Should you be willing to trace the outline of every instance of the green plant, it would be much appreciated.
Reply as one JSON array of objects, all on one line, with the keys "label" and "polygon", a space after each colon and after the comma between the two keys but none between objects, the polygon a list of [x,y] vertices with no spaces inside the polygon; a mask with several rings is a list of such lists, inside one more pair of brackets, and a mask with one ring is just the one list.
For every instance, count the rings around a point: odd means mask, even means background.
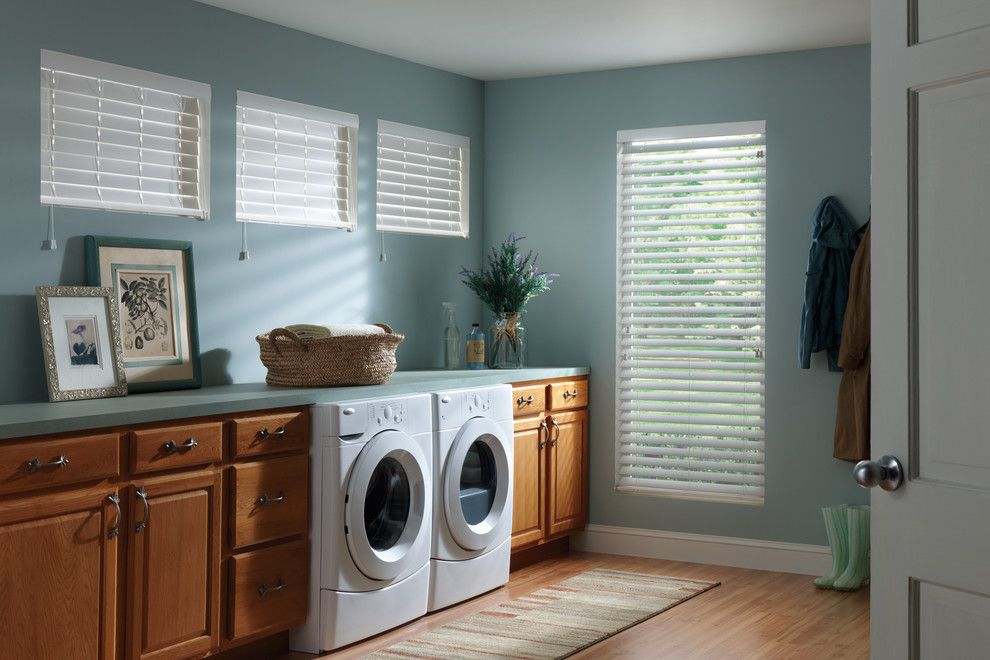
[{"label": "green plant", "polygon": [[517,244],[526,237],[517,237],[512,232],[500,246],[491,248],[491,252],[480,270],[474,271],[462,267],[460,274],[464,282],[496,316],[518,314],[529,300],[538,294],[548,292],[552,283],[558,274],[539,270],[537,263],[538,256],[530,250],[525,256],[521,254]]}]

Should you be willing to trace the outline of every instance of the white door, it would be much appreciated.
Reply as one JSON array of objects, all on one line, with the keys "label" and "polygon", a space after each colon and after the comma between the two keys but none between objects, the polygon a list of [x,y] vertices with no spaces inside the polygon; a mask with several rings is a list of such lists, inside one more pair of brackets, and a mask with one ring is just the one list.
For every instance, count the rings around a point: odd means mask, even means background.
[{"label": "white door", "polygon": [[455,541],[466,550],[484,551],[507,537],[506,530],[511,524],[511,500],[510,495],[512,472],[509,440],[500,426],[489,418],[480,417],[471,419],[462,426],[448,452],[443,478],[443,507],[448,527]]},{"label": "white door", "polygon": [[872,112],[873,460],[889,454],[901,460],[907,477],[898,491],[873,491],[871,646],[873,658],[940,660],[990,657],[990,0],[872,0]]}]

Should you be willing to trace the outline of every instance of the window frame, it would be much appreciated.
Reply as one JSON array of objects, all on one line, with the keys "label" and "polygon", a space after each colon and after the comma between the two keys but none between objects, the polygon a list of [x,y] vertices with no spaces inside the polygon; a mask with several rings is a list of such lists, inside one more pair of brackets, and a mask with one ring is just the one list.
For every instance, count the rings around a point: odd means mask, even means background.
[{"label": "window frame", "polygon": [[[176,217],[208,221],[211,214],[211,123],[212,89],[210,84],[111,63],[41,48],[39,71],[51,69],[77,75],[107,80],[131,86],[152,88],[158,91],[197,99],[199,104],[198,161],[197,178],[199,211],[185,213],[168,213],[160,209],[143,209],[139,207],[65,203],[57,201],[45,202],[43,192],[39,198],[43,206],[118,212],[169,217]],[[43,130],[45,101],[41,100],[38,129]],[[45,93],[46,87],[41,87],[41,94]]]},{"label": "window frame", "polygon": [[[767,382],[766,361],[766,336],[767,318],[766,289],[768,225],[767,200],[767,129],[765,120],[747,121],[622,130],[616,132],[616,246],[616,293],[615,359],[614,479],[614,490],[621,494],[697,501],[764,506],[766,498],[766,386]],[[759,356],[763,361],[762,377],[759,382],[762,388],[763,410],[760,429],[762,433],[763,456],[760,462],[764,479],[759,497],[706,491],[693,492],[685,490],[623,486],[620,471],[623,454],[622,448],[623,340],[623,260],[624,256],[623,207],[623,146],[632,142],[683,139],[700,139],[721,136],[741,136],[760,133],[763,138],[762,199],[763,283],[763,302],[761,308],[761,321],[764,341]],[[697,393],[696,389],[686,388],[675,392],[682,395]]]}]

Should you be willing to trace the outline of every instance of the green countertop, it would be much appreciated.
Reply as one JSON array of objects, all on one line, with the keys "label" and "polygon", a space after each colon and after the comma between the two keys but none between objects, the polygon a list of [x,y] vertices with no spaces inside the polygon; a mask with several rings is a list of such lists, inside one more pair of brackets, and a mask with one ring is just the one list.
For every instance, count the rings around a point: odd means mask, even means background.
[{"label": "green countertop", "polygon": [[269,409],[425,392],[585,375],[589,373],[589,368],[532,368],[508,370],[398,371],[384,385],[331,388],[298,388],[276,387],[258,383],[206,387],[194,390],[141,394],[115,398],[59,403],[39,402],[0,405],[0,439],[5,439],[220,414]]}]

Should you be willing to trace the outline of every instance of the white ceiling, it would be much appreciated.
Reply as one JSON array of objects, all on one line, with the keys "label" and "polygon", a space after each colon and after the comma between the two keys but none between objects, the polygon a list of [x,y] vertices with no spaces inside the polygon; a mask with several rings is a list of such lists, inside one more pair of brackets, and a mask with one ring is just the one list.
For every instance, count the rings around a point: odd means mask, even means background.
[{"label": "white ceiling", "polygon": [[281,0],[199,0],[209,4],[296,29],[437,68],[484,80],[566,73],[866,43],[869,39],[869,0]]}]

